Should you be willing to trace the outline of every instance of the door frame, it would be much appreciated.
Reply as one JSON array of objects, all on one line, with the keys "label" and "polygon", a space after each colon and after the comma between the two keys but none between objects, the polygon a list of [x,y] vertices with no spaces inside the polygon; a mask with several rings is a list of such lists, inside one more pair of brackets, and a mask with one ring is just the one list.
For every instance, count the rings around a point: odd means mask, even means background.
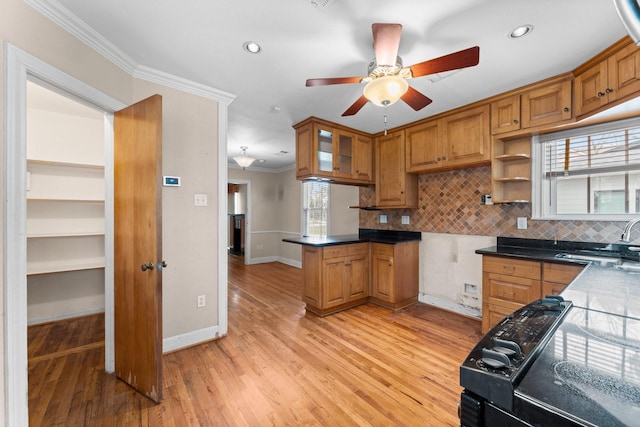
[{"label": "door frame", "polygon": [[28,420],[28,392],[27,317],[26,218],[27,214],[26,199],[26,84],[29,79],[62,91],[79,101],[97,108],[105,112],[105,285],[105,370],[112,373],[114,369],[113,297],[113,111],[123,109],[126,105],[8,43],[5,48],[6,73],[5,85],[4,186],[4,282],[5,292],[4,299],[5,321],[4,327],[5,389],[5,417],[6,425],[18,426],[25,425]]},{"label": "door frame", "polygon": [[[248,180],[229,178],[227,183],[234,184],[246,185],[246,197],[245,204],[246,208],[245,217],[245,243],[244,260],[244,264],[248,265],[251,264],[251,232],[252,226],[251,211],[252,213],[251,204],[251,182],[252,181]],[[229,229],[227,226],[227,234]]]}]

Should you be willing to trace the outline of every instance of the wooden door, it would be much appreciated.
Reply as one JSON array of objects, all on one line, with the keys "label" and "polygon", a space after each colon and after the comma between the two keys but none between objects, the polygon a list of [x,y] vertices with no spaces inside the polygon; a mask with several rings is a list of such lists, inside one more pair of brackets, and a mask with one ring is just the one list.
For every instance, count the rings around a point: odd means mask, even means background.
[{"label": "wooden door", "polygon": [[355,179],[363,182],[370,183],[374,183],[373,160],[373,138],[358,134],[355,138],[354,159],[355,168],[354,175]]},{"label": "wooden door", "polygon": [[160,402],[162,398],[162,282],[159,264],[162,260],[161,243],[161,155],[162,129],[162,99],[160,95],[155,95],[115,113],[114,127],[114,279],[115,353],[115,372],[118,377],[155,402]]},{"label": "wooden door", "polygon": [[346,257],[339,257],[337,258],[325,259],[323,262],[323,295],[322,308],[324,309],[333,307],[345,303],[346,301],[345,295],[346,271],[345,263]]}]

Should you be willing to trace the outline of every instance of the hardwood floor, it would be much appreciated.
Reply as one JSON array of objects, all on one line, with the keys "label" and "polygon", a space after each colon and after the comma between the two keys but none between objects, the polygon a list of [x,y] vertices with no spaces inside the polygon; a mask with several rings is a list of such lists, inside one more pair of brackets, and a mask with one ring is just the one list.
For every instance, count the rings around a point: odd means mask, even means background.
[{"label": "hardwood floor", "polygon": [[373,305],[365,305],[323,318],[305,312],[301,298],[301,270],[278,263],[244,266],[239,258],[229,257],[229,333],[225,338],[164,355],[164,402],[156,405],[104,371],[104,335],[101,315],[29,327],[29,399],[30,425],[35,426],[284,426],[458,426],[457,406],[461,389],[458,384],[459,365],[480,337],[480,322],[421,304],[396,312]]}]

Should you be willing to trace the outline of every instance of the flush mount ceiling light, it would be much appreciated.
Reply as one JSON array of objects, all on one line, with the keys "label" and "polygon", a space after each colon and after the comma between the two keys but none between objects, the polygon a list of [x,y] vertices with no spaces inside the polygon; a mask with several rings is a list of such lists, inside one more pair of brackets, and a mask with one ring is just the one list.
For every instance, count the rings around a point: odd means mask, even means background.
[{"label": "flush mount ceiling light", "polygon": [[233,158],[237,163],[243,170],[250,166],[256,159],[247,155],[245,151],[249,148],[245,146],[242,146],[240,155],[233,157]]},{"label": "flush mount ceiling light", "polygon": [[515,39],[522,37],[530,33],[533,29],[533,25],[527,24],[526,25],[522,25],[516,28],[512,31],[510,32],[509,37]]},{"label": "flush mount ceiling light", "polygon": [[246,41],[243,45],[244,50],[249,53],[253,54],[257,54],[261,52],[261,46],[255,42],[251,41]]},{"label": "flush mount ceiling light", "polygon": [[366,98],[375,105],[385,107],[393,104],[399,100],[407,91],[409,86],[406,79],[397,75],[386,75],[372,80],[363,88],[363,93]]}]

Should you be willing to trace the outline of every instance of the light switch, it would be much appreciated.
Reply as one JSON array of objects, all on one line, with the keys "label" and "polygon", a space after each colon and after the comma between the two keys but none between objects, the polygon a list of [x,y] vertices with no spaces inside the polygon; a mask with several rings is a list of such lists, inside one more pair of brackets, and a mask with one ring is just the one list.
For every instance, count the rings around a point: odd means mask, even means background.
[{"label": "light switch", "polygon": [[207,194],[195,194],[194,197],[194,205],[198,207],[204,207],[208,205]]}]

